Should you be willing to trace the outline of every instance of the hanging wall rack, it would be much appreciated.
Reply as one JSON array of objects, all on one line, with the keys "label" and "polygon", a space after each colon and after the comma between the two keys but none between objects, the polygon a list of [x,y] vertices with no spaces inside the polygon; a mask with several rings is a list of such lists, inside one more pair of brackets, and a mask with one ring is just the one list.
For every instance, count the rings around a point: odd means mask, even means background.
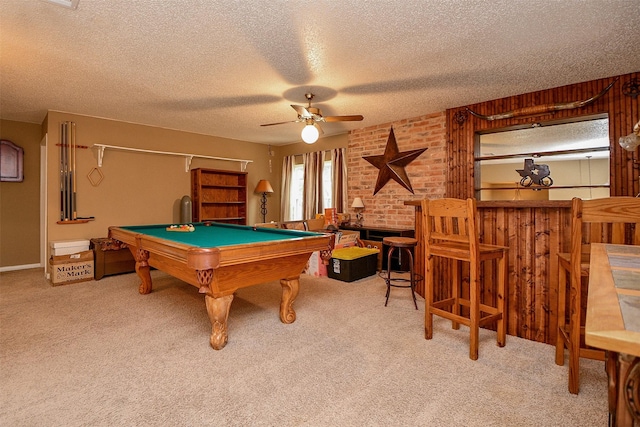
[{"label": "hanging wall rack", "polygon": [[241,171],[246,171],[247,164],[254,162],[251,160],[239,159],[209,156],[188,153],[170,152],[151,150],[119,146],[100,144],[94,144],[93,147],[98,147],[98,167],[102,167],[105,148],[108,149],[124,151],[139,152],[157,154],[179,156],[185,158],[185,171],[189,172],[191,164],[193,158],[200,158],[236,162],[241,163]]}]

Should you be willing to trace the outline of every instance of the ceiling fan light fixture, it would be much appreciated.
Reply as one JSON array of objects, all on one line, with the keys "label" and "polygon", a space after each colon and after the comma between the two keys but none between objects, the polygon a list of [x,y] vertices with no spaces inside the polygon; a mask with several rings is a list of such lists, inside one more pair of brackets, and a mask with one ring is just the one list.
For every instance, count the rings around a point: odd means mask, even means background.
[{"label": "ceiling fan light fixture", "polygon": [[319,136],[319,132],[317,128],[312,124],[308,124],[306,125],[305,125],[302,131],[301,136],[303,141],[308,144],[312,144],[316,142],[317,141]]}]

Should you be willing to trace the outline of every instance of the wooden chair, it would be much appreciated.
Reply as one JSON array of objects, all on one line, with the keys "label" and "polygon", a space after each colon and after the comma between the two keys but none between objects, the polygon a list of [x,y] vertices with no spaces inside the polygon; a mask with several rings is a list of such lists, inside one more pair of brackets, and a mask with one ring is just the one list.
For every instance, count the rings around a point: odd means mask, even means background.
[{"label": "wooden chair", "polygon": [[324,218],[311,218],[313,219],[309,219],[305,220],[307,230],[310,231],[315,231],[320,232],[325,230]]},{"label": "wooden chair", "polygon": [[[453,329],[458,329],[460,324],[470,327],[470,347],[469,356],[473,361],[478,359],[479,328],[493,322],[497,322],[497,345],[503,347],[506,341],[505,298],[508,263],[508,247],[479,243],[478,217],[475,199],[446,199],[422,200],[422,218],[426,259],[425,320],[425,338],[431,340],[433,331],[433,314],[451,320]],[[480,281],[481,271],[481,263],[490,260],[498,260],[497,285],[495,291],[495,305],[489,305],[482,302]],[[450,286],[449,297],[435,301],[434,261],[435,257],[451,259],[451,283],[439,283],[438,293]],[[461,266],[461,261],[469,264],[468,299],[463,297]],[[463,315],[461,307],[467,308],[470,316]],[[485,282],[492,276],[484,274]]]},{"label": "wooden chair", "polygon": [[[568,348],[569,358],[569,369],[568,388],[571,394],[579,394],[579,361],[580,357],[604,361],[605,355],[604,351],[586,346],[584,339],[584,322],[586,311],[586,292],[588,283],[591,243],[607,243],[640,245],[640,198],[628,197],[612,197],[601,199],[585,200],[573,198],[571,210],[571,242],[570,253],[558,253],[558,265],[559,275],[558,286],[557,333],[555,361],[557,365],[564,365],[564,349]],[[569,292],[567,299],[567,288]]]},{"label": "wooden chair", "polygon": [[290,221],[280,222],[280,228],[284,229],[295,230],[303,231],[307,231],[307,225],[305,221],[303,220],[294,220]]}]

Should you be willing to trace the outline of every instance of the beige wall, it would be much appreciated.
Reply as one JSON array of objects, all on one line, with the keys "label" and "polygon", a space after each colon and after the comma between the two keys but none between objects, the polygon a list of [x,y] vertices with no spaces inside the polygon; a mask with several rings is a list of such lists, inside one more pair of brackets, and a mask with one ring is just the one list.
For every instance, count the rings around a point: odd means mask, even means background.
[{"label": "beige wall", "polygon": [[39,241],[40,237],[40,200],[39,196],[40,180],[40,152],[41,130],[40,125],[4,120],[0,120],[0,138],[10,141],[24,149],[24,182],[0,182],[0,267],[5,267],[36,264],[40,263]]},{"label": "beige wall", "polygon": [[279,159],[279,167],[282,167],[282,159],[286,156],[301,154],[309,152],[312,152],[328,150],[336,148],[348,148],[348,134],[344,134],[320,138],[315,144],[308,144],[301,142],[277,147]]},{"label": "beige wall", "polygon": [[[95,144],[103,144],[151,150],[198,154],[202,155],[251,160],[247,167],[249,192],[248,203],[248,213],[249,223],[259,222],[259,195],[254,194],[252,190],[260,179],[268,179],[276,184],[279,180],[280,170],[274,167],[269,173],[267,145],[226,139],[128,123],[85,116],[51,111],[48,115],[48,147],[47,162],[48,168],[47,205],[49,210],[47,216],[48,240],[86,239],[107,236],[108,226],[159,223],[173,223],[179,221],[179,203],[182,196],[190,194],[190,174],[185,171],[185,157],[121,151],[105,149],[101,171],[105,178],[99,185],[93,186],[87,176],[97,164],[97,148],[78,149],[76,162],[77,178],[77,210],[79,216],[94,216],[96,220],[83,224],[57,224],[60,218],[59,149],[56,145],[59,141],[60,124],[66,120],[76,123],[76,144],[91,147]],[[190,168],[199,167],[241,171],[240,163],[194,158]],[[270,212],[268,219],[277,219],[277,212]]]},{"label": "beige wall", "polygon": [[[93,144],[103,144],[159,151],[166,151],[251,160],[247,167],[248,177],[248,223],[262,222],[259,211],[260,196],[252,192],[260,179],[268,179],[274,188],[274,194],[269,196],[267,221],[278,220],[280,208],[280,179],[283,156],[348,146],[347,134],[323,138],[311,146],[302,142],[283,146],[271,146],[273,156],[269,156],[268,145],[226,139],[50,110],[42,125],[0,120],[0,137],[11,141],[25,149],[25,181],[21,183],[2,183],[0,187],[0,267],[21,266],[40,263],[40,146],[43,134],[47,134],[47,184],[46,195],[47,215],[46,220],[47,242],[60,240],[87,239],[107,236],[108,226],[150,223],[171,223],[179,221],[179,202],[182,196],[190,194],[190,175],[185,170],[185,161],[183,157],[155,154],[105,150],[101,171],[105,178],[95,187],[87,177],[91,173],[96,180],[97,151]],[[76,144],[90,148],[77,150],[76,161],[77,181],[77,208],[79,216],[94,216],[95,220],[82,224],[58,224],[60,216],[59,143],[60,123],[70,120],[76,124]],[[193,158],[191,168],[198,167],[229,170],[240,170],[240,163]]]}]

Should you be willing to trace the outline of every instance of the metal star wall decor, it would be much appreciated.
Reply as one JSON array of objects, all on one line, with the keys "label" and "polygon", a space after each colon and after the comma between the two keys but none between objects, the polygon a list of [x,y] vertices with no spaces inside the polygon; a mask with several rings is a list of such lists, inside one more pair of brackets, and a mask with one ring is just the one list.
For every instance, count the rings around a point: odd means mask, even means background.
[{"label": "metal star wall decor", "polygon": [[380,155],[363,157],[363,159],[379,169],[374,195],[384,187],[391,178],[412,193],[414,193],[408,176],[404,168],[424,152],[427,148],[403,152],[399,152],[393,129],[391,129],[384,154]]}]

